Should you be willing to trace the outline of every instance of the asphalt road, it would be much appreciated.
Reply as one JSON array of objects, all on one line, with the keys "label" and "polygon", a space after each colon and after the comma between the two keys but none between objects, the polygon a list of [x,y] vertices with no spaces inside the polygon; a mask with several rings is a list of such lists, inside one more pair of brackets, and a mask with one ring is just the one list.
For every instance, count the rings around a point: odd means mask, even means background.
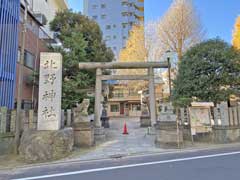
[{"label": "asphalt road", "polygon": [[132,157],[128,157],[117,159],[104,160],[91,162],[78,162],[78,161],[66,163],[44,165],[17,169],[0,174],[0,177],[5,180],[9,179],[28,180],[40,179],[43,180],[156,180],[231,180],[240,180],[240,147],[229,147],[227,148],[209,150],[199,150],[180,152],[169,153]]}]

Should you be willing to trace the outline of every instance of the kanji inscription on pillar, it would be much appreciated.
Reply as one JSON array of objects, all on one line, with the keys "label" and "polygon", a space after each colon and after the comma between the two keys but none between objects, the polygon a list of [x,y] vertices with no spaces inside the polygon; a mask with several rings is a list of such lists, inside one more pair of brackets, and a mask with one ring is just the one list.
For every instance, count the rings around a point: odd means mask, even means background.
[{"label": "kanji inscription on pillar", "polygon": [[45,53],[45,52],[40,54],[40,64],[39,85],[39,89],[38,120],[37,129],[40,130],[59,130],[61,125],[61,107],[62,85],[62,55],[59,53]]}]

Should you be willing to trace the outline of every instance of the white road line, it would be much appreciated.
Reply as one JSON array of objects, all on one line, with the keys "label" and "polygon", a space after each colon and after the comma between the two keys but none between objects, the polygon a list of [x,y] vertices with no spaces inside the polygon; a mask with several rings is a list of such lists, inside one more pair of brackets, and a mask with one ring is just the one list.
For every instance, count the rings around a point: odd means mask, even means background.
[{"label": "white road line", "polygon": [[167,160],[152,162],[143,163],[126,165],[109,167],[92,169],[86,170],[77,171],[71,172],[61,173],[49,175],[45,175],[39,176],[22,178],[18,179],[11,179],[14,180],[35,180],[40,179],[57,177],[74,175],[81,174],[96,172],[114,170],[118,169],[131,168],[136,167],[153,165],[170,163],[175,162],[187,161],[201,159],[212,158],[217,157],[228,156],[233,155],[240,154],[240,151],[236,151],[236,152],[223,153],[210,155],[199,156],[184,158],[175,159]]}]

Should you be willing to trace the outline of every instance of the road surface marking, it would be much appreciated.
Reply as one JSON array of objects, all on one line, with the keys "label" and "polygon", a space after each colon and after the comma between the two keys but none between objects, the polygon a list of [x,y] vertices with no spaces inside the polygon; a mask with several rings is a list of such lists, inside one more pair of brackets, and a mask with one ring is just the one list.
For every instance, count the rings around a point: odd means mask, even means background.
[{"label": "road surface marking", "polygon": [[35,180],[40,179],[57,177],[75,175],[89,173],[96,172],[113,170],[120,169],[137,167],[153,165],[170,163],[175,162],[187,161],[201,159],[212,158],[217,157],[228,156],[233,155],[240,154],[240,151],[236,151],[236,152],[223,153],[210,155],[197,156],[193,157],[183,158],[167,160],[151,162],[135,164],[126,165],[109,167],[92,169],[86,170],[77,171],[71,172],[61,173],[49,175],[45,175],[39,176],[22,178],[16,179],[11,179],[14,180]]}]

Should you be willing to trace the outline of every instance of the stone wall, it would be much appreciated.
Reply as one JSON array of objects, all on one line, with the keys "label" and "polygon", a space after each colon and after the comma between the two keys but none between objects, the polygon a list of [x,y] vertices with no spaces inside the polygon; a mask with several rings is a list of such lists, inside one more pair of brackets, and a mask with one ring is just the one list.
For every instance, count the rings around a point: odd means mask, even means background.
[{"label": "stone wall", "polygon": [[[226,102],[222,102],[212,109],[212,116],[211,114],[213,121],[211,127],[211,131],[204,133],[197,133],[197,134],[193,136],[194,141],[220,143],[227,143],[236,142],[240,141],[240,106],[230,107],[228,107],[228,103]],[[183,135],[185,140],[189,140],[191,139],[190,124],[189,109],[187,108],[181,108],[179,111],[179,120],[183,125],[186,124],[186,125],[184,129],[184,135]]]},{"label": "stone wall", "polygon": [[[12,145],[14,141],[15,126],[16,120],[16,110],[8,110],[4,107],[0,107],[0,155],[7,154],[12,152]],[[21,113],[21,132],[24,132],[30,130],[36,130],[37,128],[37,112],[36,112],[32,110],[22,110]],[[61,125],[62,129],[66,127],[70,127],[72,124],[72,112],[71,110],[63,111],[62,109],[62,118]]]},{"label": "stone wall", "polygon": [[156,130],[156,135],[155,144],[161,148],[178,147],[179,145],[179,147],[183,145],[183,127],[181,126],[177,126],[176,122],[172,122],[166,121],[167,122],[160,121],[159,120],[155,126]]},{"label": "stone wall", "polygon": [[11,133],[6,133],[4,134],[0,134],[0,155],[7,154],[11,154],[13,152],[14,144],[14,135]]},{"label": "stone wall", "polygon": [[219,126],[217,127],[218,126],[214,127],[211,135],[212,141],[215,143],[224,143],[239,142],[240,140],[240,127],[227,127]]},{"label": "stone wall", "polygon": [[44,162],[46,161],[60,159],[70,154],[72,150],[74,137],[72,128],[64,128],[64,129],[56,131],[50,130],[52,131],[38,131],[30,130],[26,131],[22,134],[21,141],[19,149],[20,156],[24,161],[29,162]]}]

